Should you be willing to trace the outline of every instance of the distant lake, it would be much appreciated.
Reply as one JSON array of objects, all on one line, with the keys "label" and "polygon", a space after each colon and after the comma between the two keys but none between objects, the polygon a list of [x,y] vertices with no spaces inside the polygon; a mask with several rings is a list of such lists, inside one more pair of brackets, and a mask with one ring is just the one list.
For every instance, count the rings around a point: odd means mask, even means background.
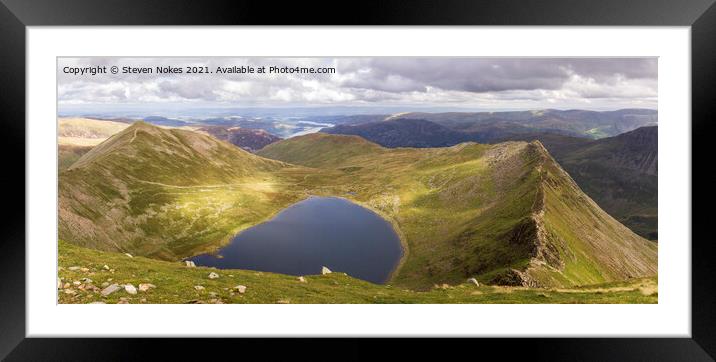
[{"label": "distant lake", "polygon": [[335,272],[344,272],[353,277],[376,283],[385,283],[402,256],[402,248],[399,238],[390,224],[374,212],[344,199],[332,197],[311,197],[285,209],[268,221],[245,230],[235,236],[230,243],[215,254],[204,254],[187,259],[194,261],[196,265],[215,267],[221,269],[245,269],[295,275],[320,274],[323,265]]}]

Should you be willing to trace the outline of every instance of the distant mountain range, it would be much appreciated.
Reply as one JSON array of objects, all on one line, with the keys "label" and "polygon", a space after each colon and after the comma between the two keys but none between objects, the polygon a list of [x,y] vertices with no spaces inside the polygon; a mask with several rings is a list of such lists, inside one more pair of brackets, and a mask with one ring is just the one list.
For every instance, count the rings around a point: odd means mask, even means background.
[{"label": "distant mountain range", "polygon": [[578,136],[583,136],[596,139],[613,136],[641,127],[658,125],[658,114],[656,110],[644,109],[624,109],[613,111],[561,110],[546,109],[547,110],[503,112],[477,112],[421,113],[415,112],[393,115],[385,120],[404,119],[418,119],[430,121],[454,130],[469,134],[477,141],[486,141],[512,134],[540,132],[547,132]]},{"label": "distant mountain range", "polygon": [[261,129],[248,129],[237,127],[207,126],[197,128],[196,131],[208,134],[216,138],[230,143],[250,152],[255,152],[270,144],[281,140],[282,139]]}]

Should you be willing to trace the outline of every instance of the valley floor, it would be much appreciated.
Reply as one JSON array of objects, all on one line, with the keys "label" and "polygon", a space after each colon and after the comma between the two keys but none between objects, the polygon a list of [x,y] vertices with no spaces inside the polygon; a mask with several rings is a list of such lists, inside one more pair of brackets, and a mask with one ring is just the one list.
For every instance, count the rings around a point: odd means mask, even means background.
[{"label": "valley floor", "polygon": [[[657,277],[647,278],[566,289],[509,287],[466,284],[436,286],[428,291],[414,291],[389,285],[377,285],[355,279],[338,272],[325,275],[305,276],[303,281],[294,276],[243,270],[222,270],[200,267],[186,267],[183,263],[162,261],[141,257],[131,257],[124,254],[99,251],[76,246],[60,240],[59,244],[58,303],[120,303],[143,304],[230,303],[386,303],[390,304],[413,303],[595,303],[600,304],[623,303],[649,304],[658,303]],[[123,287],[128,284],[138,288],[140,284],[152,284],[148,289],[131,294]],[[115,283],[119,290],[105,296],[100,292]],[[208,278],[211,272],[220,275],[215,279]],[[239,293],[238,285],[245,286],[244,293]]]}]

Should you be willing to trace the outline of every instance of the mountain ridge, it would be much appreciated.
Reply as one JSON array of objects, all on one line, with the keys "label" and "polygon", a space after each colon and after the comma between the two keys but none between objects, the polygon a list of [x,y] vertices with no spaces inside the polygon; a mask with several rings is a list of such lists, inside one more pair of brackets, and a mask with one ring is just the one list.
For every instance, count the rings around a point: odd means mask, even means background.
[{"label": "mountain ridge", "polygon": [[[424,289],[436,283],[455,282],[472,276],[483,282],[512,285],[561,287],[618,280],[656,273],[656,246],[630,232],[585,196],[539,142],[507,142],[495,145],[467,143],[445,148],[385,148],[358,137],[318,134],[296,137],[271,144],[254,156],[229,144],[195,132],[160,128],[139,122],[90,151],[70,169],[60,174],[60,238],[78,245],[102,250],[128,252],[160,259],[176,260],[218,247],[237,232],[269,218],[282,209],[310,195],[340,196],[376,211],[394,225],[407,248],[404,259],[390,282],[410,288]],[[543,209],[536,208],[541,193]]]}]

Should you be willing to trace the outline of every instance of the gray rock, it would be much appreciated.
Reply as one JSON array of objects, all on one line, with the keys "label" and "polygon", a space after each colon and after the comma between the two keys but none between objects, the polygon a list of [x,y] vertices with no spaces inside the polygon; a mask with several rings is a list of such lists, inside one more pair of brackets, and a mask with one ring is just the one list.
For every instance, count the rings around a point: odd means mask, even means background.
[{"label": "gray rock", "polygon": [[101,295],[103,296],[107,296],[121,289],[119,285],[117,284],[112,284],[110,285],[101,291]]},{"label": "gray rock", "polygon": [[328,268],[324,266],[323,266],[321,271],[322,275],[329,274],[333,272]]},{"label": "gray rock", "polygon": [[187,267],[196,267],[195,263],[192,261],[185,261],[186,268]]},{"label": "gray rock", "polygon": [[479,282],[474,278],[470,278],[466,280],[468,281],[466,282],[474,284],[475,286],[479,286]]},{"label": "gray rock", "polygon": [[125,291],[130,294],[135,295],[133,294],[137,294],[137,289],[131,284],[126,284],[124,287]]},{"label": "gray rock", "polygon": [[233,288],[233,289],[237,291],[238,291],[239,294],[244,294],[246,291],[247,287],[243,285],[238,285]]},{"label": "gray rock", "polygon": [[194,289],[198,291],[204,290],[205,288],[205,287],[200,285],[196,285],[195,287],[194,285]]},{"label": "gray rock", "polygon": [[307,282],[305,278],[303,276],[299,276],[298,279],[298,281],[302,283],[306,283]]},{"label": "gray rock", "polygon": [[217,273],[213,272],[212,272],[208,275],[209,279],[215,279],[219,278],[219,275]]}]

